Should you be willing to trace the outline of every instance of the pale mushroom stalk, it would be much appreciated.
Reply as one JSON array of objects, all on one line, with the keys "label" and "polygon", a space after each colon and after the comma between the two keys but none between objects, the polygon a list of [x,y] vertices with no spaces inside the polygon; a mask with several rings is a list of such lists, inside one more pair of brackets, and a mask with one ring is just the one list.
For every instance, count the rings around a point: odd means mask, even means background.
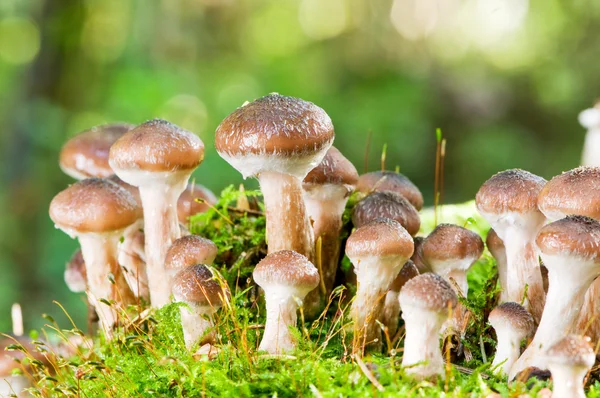
[{"label": "pale mushroom stalk", "polygon": [[[404,347],[402,364],[408,374],[416,373],[425,378],[435,375],[444,375],[444,362],[440,346],[440,332],[443,325],[448,319],[447,315],[440,314],[439,312],[427,311],[411,308],[405,305],[403,309],[402,317],[406,326],[406,335],[404,341]],[[417,364],[420,366],[411,367]]]},{"label": "pale mushroom stalk", "polygon": [[215,337],[209,332],[207,336],[207,331],[213,328],[214,324],[211,317],[217,310],[209,306],[204,306],[188,303],[189,308],[181,308],[180,313],[181,321],[186,348],[190,349],[199,342],[203,343],[212,342]]},{"label": "pale mushroom stalk", "polygon": [[399,301],[399,295],[402,288],[406,282],[414,277],[419,275],[419,272],[413,261],[409,260],[403,266],[400,272],[393,282],[385,297],[384,307],[382,319],[383,324],[387,327],[390,339],[393,339],[396,334],[399,321],[399,318],[401,309]]},{"label": "pale mushroom stalk", "polygon": [[499,368],[503,374],[507,375],[509,372],[511,367],[517,360],[521,354],[520,348],[521,342],[521,335],[507,328],[496,331],[497,335],[497,343],[495,356],[492,365],[492,369]]},{"label": "pale mushroom stalk", "polygon": [[552,380],[553,390],[552,397],[560,398],[564,397],[585,398],[584,384],[585,376],[592,368],[596,360],[596,356],[590,341],[589,337],[585,337],[571,334],[562,338],[549,348],[544,355],[552,375]]},{"label": "pale mushroom stalk", "polygon": [[589,369],[582,367],[573,368],[565,365],[548,365],[551,371],[553,383],[552,392],[552,397],[586,398],[586,395],[583,388],[584,379]]},{"label": "pale mushroom stalk", "polygon": [[508,299],[507,282],[508,275],[507,264],[507,259],[506,250],[504,244],[496,232],[491,228],[487,235],[486,246],[495,259],[498,273],[498,277],[501,289],[500,298],[500,303],[511,301]]},{"label": "pale mushroom stalk", "polygon": [[265,290],[266,310],[266,319],[264,334],[259,347],[259,351],[266,351],[270,353],[275,353],[289,351],[295,347],[295,344],[290,333],[290,327],[295,327],[297,322],[297,309],[301,301],[289,293],[289,290],[283,287],[276,287]]},{"label": "pale mushroom stalk", "polygon": [[123,273],[126,280],[134,295],[149,302],[149,296],[148,279],[146,271],[145,238],[143,231],[143,218],[131,226],[125,229],[122,240],[119,244],[118,249],[118,262],[123,269]]}]

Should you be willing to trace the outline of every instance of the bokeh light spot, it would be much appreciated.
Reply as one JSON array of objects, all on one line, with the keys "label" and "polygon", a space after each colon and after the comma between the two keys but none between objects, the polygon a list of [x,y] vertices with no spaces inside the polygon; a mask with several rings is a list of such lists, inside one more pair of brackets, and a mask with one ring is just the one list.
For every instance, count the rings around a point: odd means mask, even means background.
[{"label": "bokeh light spot", "polygon": [[178,94],[167,101],[159,112],[160,117],[170,121],[179,126],[195,133],[201,136],[205,130],[208,114],[205,104],[197,96],[186,94]]},{"label": "bokeh light spot", "polygon": [[334,37],[340,34],[346,29],[348,22],[348,11],[346,5],[345,0],[303,0],[300,5],[299,12],[299,21],[303,31],[308,36],[314,39],[320,40]]},{"label": "bokeh light spot", "polygon": [[25,64],[31,62],[39,52],[40,46],[40,33],[38,28],[32,21],[22,18],[11,17],[0,20],[0,59],[8,63],[15,64]]}]

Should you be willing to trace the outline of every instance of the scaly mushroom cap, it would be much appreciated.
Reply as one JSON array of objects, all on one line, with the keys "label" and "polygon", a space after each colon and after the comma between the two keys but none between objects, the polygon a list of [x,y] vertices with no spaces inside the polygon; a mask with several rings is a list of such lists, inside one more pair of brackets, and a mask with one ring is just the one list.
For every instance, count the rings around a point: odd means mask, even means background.
[{"label": "scaly mushroom cap", "polygon": [[425,262],[431,264],[434,262],[458,260],[473,258],[473,262],[480,257],[484,248],[482,240],[478,234],[460,226],[449,224],[439,224],[423,242],[422,251],[422,255]]},{"label": "scaly mushroom cap", "polygon": [[404,285],[411,279],[419,275],[419,271],[415,265],[410,259],[404,265],[398,275],[394,280],[390,288],[391,291],[399,292]]},{"label": "scaly mushroom cap", "polygon": [[389,256],[400,256],[409,259],[413,252],[414,248],[413,240],[406,230],[397,222],[393,220],[384,218],[382,219],[377,219],[358,228],[351,234],[346,243],[346,255],[350,258],[369,256],[376,256],[380,257]]},{"label": "scaly mushroom cap", "polygon": [[546,225],[539,232],[536,239],[536,243],[542,253],[548,255],[571,255],[600,261],[600,222],[588,217],[582,216],[569,216],[565,218]]},{"label": "scaly mushroom cap", "polygon": [[581,167],[565,172],[551,179],[543,188],[538,197],[538,204],[540,209],[546,217],[552,220],[557,220],[568,215],[583,215],[596,219],[600,219],[600,167]]},{"label": "scaly mushroom cap", "polygon": [[583,367],[590,368],[594,365],[596,357],[589,337],[574,335],[567,335],[549,348],[546,353],[547,362],[551,363],[576,367]]},{"label": "scaly mushroom cap", "polygon": [[406,198],[417,210],[421,210],[424,202],[422,194],[418,187],[403,174],[390,171],[377,171],[364,174],[360,176],[356,187],[356,191],[366,194],[377,191],[391,191],[399,194]]},{"label": "scaly mushroom cap", "polygon": [[476,196],[476,203],[479,211],[491,214],[499,214],[507,212],[526,213],[533,211],[537,211],[537,198],[544,185],[546,180],[529,172],[518,169],[511,169],[496,174],[486,181],[479,190]]},{"label": "scaly mushroom cap", "polygon": [[490,229],[487,236],[486,241],[486,245],[491,254],[496,258],[501,255],[501,254],[505,249],[504,243],[493,229]]},{"label": "scaly mushroom cap", "polygon": [[216,130],[215,145],[217,152],[246,178],[259,175],[262,171],[274,171],[293,175],[301,179],[320,162],[334,140],[334,129],[331,120],[324,110],[312,103],[301,99],[272,93],[240,107],[224,119]]},{"label": "scaly mushroom cap", "polygon": [[268,254],[263,260],[258,263],[253,272],[253,277],[256,283],[263,288],[273,285],[282,286],[287,286],[304,290],[309,291],[317,287],[320,280],[318,271],[314,265],[304,256],[296,252],[288,250],[283,250]]},{"label": "scaly mushroom cap", "polygon": [[142,212],[135,199],[128,191],[116,184],[105,179],[91,178],[75,183],[55,196],[50,205],[50,217],[57,226],[66,231],[76,231],[81,233],[90,232],[95,232],[99,233],[119,230],[132,224],[141,217]]},{"label": "scaly mushroom cap", "polygon": [[336,148],[331,146],[322,161],[313,169],[312,169],[304,179],[304,189],[310,188],[313,185],[324,185],[328,184],[348,186],[350,191],[357,184],[358,178],[358,172],[352,163]]},{"label": "scaly mushroom cap", "polygon": [[98,126],[80,133],[75,136],[66,142],[63,146],[60,153],[59,162],[60,168],[68,175],[77,179],[82,179],[92,177],[102,178],[110,176],[114,173],[109,164],[109,151],[114,142],[134,126],[133,125],[121,123]]},{"label": "scaly mushroom cap", "polygon": [[144,170],[152,172],[169,172],[189,170],[195,169],[202,161],[204,157],[204,146],[202,141],[194,134],[164,120],[156,119],[146,122],[130,130],[113,144],[110,150],[110,164],[113,169],[130,170]]},{"label": "scaly mushroom cap", "polygon": [[444,312],[448,311],[450,307],[456,307],[458,300],[455,292],[451,285],[438,275],[431,273],[425,273],[410,279],[404,286],[400,292],[399,298],[401,307],[404,309],[409,306],[423,309],[429,311]]},{"label": "scaly mushroom cap", "polygon": [[[189,217],[196,214],[205,212],[213,205],[217,202],[217,198],[212,191],[202,185],[195,183],[189,183],[186,188],[180,196],[177,203],[178,218],[180,222],[185,223],[187,222]],[[197,199],[202,199],[202,203],[195,200]]]},{"label": "scaly mushroom cap", "polygon": [[420,218],[416,209],[402,196],[396,193],[387,191],[381,192],[374,192],[359,201],[353,209],[352,220],[355,227],[359,227],[376,219],[381,218],[387,218],[392,219],[400,223],[408,232],[412,236],[419,232],[420,224]]},{"label": "scaly mushroom cap", "polygon": [[533,317],[524,307],[517,303],[513,302],[505,302],[496,307],[489,315],[488,319],[490,324],[497,330],[500,328],[508,327],[525,337],[531,335],[535,329],[535,323]]},{"label": "scaly mushroom cap", "polygon": [[174,276],[172,290],[175,300],[189,303],[193,303],[200,306],[210,306],[216,308],[222,307],[223,299],[230,294],[223,289],[207,266],[201,264],[197,264],[183,269]]},{"label": "scaly mushroom cap", "polygon": [[165,268],[170,269],[183,268],[198,264],[212,264],[218,252],[217,246],[211,241],[196,235],[190,235],[177,239],[169,248],[165,257]]},{"label": "scaly mushroom cap", "polygon": [[77,249],[74,253],[69,261],[66,265],[66,268],[64,274],[64,279],[70,291],[77,293],[85,292],[87,287],[87,275],[85,263],[82,254],[81,249]]}]

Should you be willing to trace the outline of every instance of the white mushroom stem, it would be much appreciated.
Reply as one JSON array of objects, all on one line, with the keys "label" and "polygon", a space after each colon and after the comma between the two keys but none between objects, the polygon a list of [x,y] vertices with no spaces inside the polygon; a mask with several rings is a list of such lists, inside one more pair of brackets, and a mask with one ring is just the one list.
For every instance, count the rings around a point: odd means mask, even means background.
[{"label": "white mushroom stem", "polygon": [[313,233],[307,213],[303,197],[302,183],[296,176],[274,172],[262,172],[259,176],[260,187],[263,194],[266,213],[266,230],[269,254],[282,250],[292,250],[304,255],[312,262],[313,256]]},{"label": "white mushroom stem", "polygon": [[401,310],[399,299],[399,291],[394,290],[390,290],[386,293],[384,302],[382,320],[383,324],[387,326],[390,339],[393,339],[397,331],[397,327]]},{"label": "white mushroom stem", "polygon": [[507,263],[506,250],[498,250],[494,257],[496,260],[496,264],[498,273],[498,277],[501,289],[500,296],[500,303],[502,303],[510,301],[509,298],[507,286],[508,282],[507,283],[508,277]]},{"label": "white mushroom stem", "polygon": [[423,379],[438,375],[444,378],[444,362],[440,346],[440,331],[443,325],[448,318],[442,313],[434,311],[428,311],[424,309],[411,306],[403,308],[402,316],[406,326],[406,336],[404,342],[404,350],[402,364],[406,373]]},{"label": "white mushroom stem", "polygon": [[203,306],[193,303],[188,302],[188,307],[184,307],[180,308],[181,320],[185,344],[188,350],[192,349],[197,343],[214,343],[214,333],[209,331],[213,326],[212,317],[216,310],[214,307],[208,306]]},{"label": "white mushroom stem", "polygon": [[594,268],[594,261],[565,255],[541,255],[548,270],[549,288],[545,308],[537,330],[533,339],[525,351],[513,366],[510,373],[510,379],[514,378],[520,371],[532,366],[545,369],[547,365],[543,352],[558,340],[570,332],[574,328],[584,302],[585,294],[597,275],[588,271]]},{"label": "white mushroom stem", "polygon": [[573,332],[590,337],[592,341],[596,342],[600,340],[600,278],[597,278],[591,285],[585,294],[584,303],[578,319],[577,326]]},{"label": "white mushroom stem", "polygon": [[295,295],[291,292],[289,287],[279,286],[275,286],[265,289],[266,311],[266,321],[264,333],[259,348],[260,351],[266,351],[271,354],[277,355],[294,349],[296,345],[290,333],[289,328],[296,326],[298,305],[301,298]]},{"label": "white mushroom stem", "polygon": [[521,334],[508,326],[495,328],[497,338],[497,344],[495,356],[491,367],[496,370],[496,372],[506,375],[508,375],[512,366],[516,362],[520,355],[520,350],[521,342],[523,338]]},{"label": "white mushroom stem", "polygon": [[584,379],[588,371],[588,368],[580,366],[571,366],[552,363],[547,366],[551,372],[553,384],[552,391],[552,397],[560,398],[564,397],[575,398],[585,398],[586,396],[584,390]]},{"label": "white mushroom stem", "polygon": [[146,269],[145,249],[143,227],[143,221],[141,218],[138,222],[125,229],[122,240],[119,244],[118,249],[118,261],[122,268],[124,276],[128,284],[135,296],[148,301],[149,297],[148,279]]},{"label": "white mushroom stem", "polygon": [[584,166],[600,166],[600,110],[595,108],[591,108],[583,111],[579,114],[579,121],[583,127],[588,129],[585,139],[582,156],[581,164]]}]

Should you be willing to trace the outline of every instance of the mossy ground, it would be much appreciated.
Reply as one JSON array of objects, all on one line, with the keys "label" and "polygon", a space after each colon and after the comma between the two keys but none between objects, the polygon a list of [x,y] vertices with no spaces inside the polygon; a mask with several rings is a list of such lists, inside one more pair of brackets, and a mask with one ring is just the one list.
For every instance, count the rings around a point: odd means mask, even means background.
[{"label": "mossy ground", "polygon": [[[257,192],[241,192],[231,187],[224,191],[218,204],[208,212],[192,217],[190,230],[211,239],[220,247],[215,267],[232,293],[230,303],[219,311],[216,318],[217,353],[212,355],[194,355],[185,349],[179,321],[179,304],[172,304],[152,313],[135,308],[123,316],[123,322],[112,341],[107,342],[100,336],[94,339],[93,348],[71,346],[77,354],[64,356],[54,354],[55,350],[38,340],[38,332],[31,333],[38,350],[50,351],[51,367],[35,362],[31,376],[37,382],[32,394],[40,396],[123,397],[155,396],[160,397],[247,397],[254,396],[277,397],[365,397],[369,396],[422,397],[478,397],[497,392],[504,396],[534,396],[547,383],[539,381],[507,383],[490,372],[490,361],[495,345],[493,333],[486,323],[487,313],[493,308],[497,291],[494,260],[486,254],[469,273],[470,297],[462,299],[472,313],[465,328],[456,336],[446,339],[444,347],[453,364],[447,367],[446,381],[417,382],[406,376],[401,366],[402,350],[402,331],[396,339],[386,335],[385,354],[372,354],[361,359],[354,358],[348,348],[348,288],[338,287],[331,296],[328,308],[317,321],[302,322],[302,328],[294,331],[300,343],[296,351],[285,357],[270,357],[257,352],[264,321],[264,303],[251,277],[253,267],[266,253],[265,224]],[[477,215],[472,202],[464,205],[444,207],[439,220],[466,226],[484,235],[488,228]],[[61,340],[68,347],[69,339],[83,334],[76,325],[59,325],[47,316],[48,325],[40,332],[51,340]],[[434,227],[434,213],[425,211],[423,215],[423,235]],[[600,383],[596,382],[589,390],[589,396],[600,396]],[[238,211],[239,203],[250,206],[250,211]],[[350,214],[345,214],[348,234]]]}]

